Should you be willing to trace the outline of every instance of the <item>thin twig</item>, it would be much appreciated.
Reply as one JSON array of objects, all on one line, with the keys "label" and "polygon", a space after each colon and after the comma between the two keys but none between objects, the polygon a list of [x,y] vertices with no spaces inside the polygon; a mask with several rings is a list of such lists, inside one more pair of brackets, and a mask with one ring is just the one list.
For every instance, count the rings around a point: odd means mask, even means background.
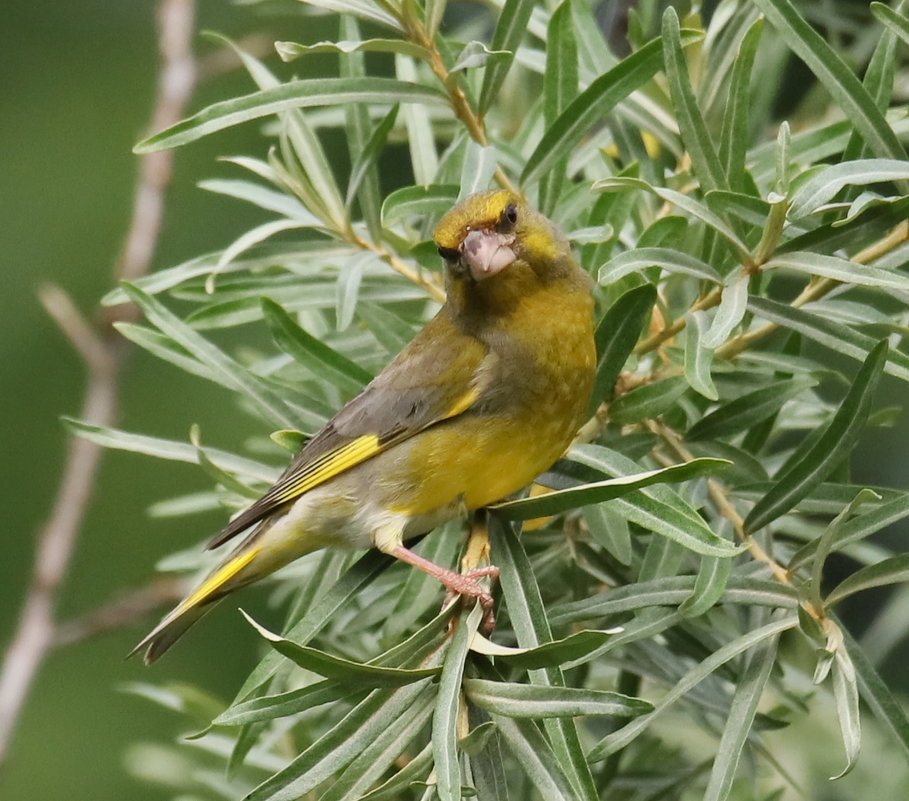
[{"label": "thin twig", "polygon": [[[39,534],[31,582],[14,635],[7,648],[0,674],[0,766],[4,761],[14,728],[35,676],[56,640],[55,610],[60,588],[67,573],[84,515],[94,487],[101,448],[85,439],[73,438],[69,443],[63,472],[49,520]],[[112,425],[117,415],[120,373],[127,350],[108,323],[135,315],[135,310],[125,306],[109,312],[95,331],[63,291],[52,287],[41,291],[42,303],[84,360],[88,376],[80,417],[93,425]],[[160,130],[180,121],[196,79],[191,44],[195,7],[194,0],[161,0],[158,8],[159,44],[162,67],[159,77],[151,129]],[[142,156],[130,225],[115,270],[117,279],[134,280],[147,274],[160,233],[164,194],[171,175],[172,153],[162,152]]]},{"label": "thin twig", "polygon": [[69,646],[85,639],[116,630],[174,604],[182,598],[186,590],[186,583],[182,578],[167,576],[155,580],[139,589],[119,594],[107,602],[89,612],[70,620],[61,622],[56,625],[53,643],[54,647]]}]

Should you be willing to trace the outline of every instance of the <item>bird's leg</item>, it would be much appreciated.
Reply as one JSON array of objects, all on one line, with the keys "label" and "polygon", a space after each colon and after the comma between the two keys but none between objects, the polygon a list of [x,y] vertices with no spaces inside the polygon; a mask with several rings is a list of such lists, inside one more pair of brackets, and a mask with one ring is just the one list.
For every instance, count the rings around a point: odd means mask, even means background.
[{"label": "bird's leg", "polygon": [[500,570],[493,565],[471,569],[465,573],[460,573],[436,564],[401,545],[397,545],[388,551],[393,556],[423,571],[437,580],[451,593],[473,597],[479,601],[484,610],[484,617],[492,614],[493,599],[490,593],[482,587],[476,579],[483,577],[497,578]]},{"label": "bird's leg", "polygon": [[463,595],[476,598],[484,611],[481,629],[487,634],[491,632],[495,622],[492,595],[476,580],[483,577],[498,578],[499,570],[496,566],[469,567],[488,557],[488,538],[486,534],[485,517],[471,517],[471,531],[465,555],[462,561],[463,573],[439,565],[419,555],[401,544],[399,529],[390,526],[381,528],[374,533],[373,541],[377,548],[408,564],[421,570],[439,581],[447,590],[445,604],[455,595]]}]

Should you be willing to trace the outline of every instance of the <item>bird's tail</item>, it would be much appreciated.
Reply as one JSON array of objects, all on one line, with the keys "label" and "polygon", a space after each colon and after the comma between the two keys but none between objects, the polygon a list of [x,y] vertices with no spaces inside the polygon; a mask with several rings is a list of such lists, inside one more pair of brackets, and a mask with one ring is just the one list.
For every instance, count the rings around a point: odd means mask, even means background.
[{"label": "bird's tail", "polygon": [[259,542],[242,545],[204,580],[182,601],[130,652],[129,656],[144,650],[144,664],[150,664],[165,652],[198,620],[213,608],[215,604],[229,592],[251,582],[255,577],[244,571],[253,561],[262,549]]}]

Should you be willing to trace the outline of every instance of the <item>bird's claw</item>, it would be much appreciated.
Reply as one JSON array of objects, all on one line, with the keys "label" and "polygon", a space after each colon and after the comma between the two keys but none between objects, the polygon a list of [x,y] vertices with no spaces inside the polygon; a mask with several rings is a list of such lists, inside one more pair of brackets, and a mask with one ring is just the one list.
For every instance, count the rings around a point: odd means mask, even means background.
[{"label": "bird's claw", "polygon": [[495,565],[474,568],[463,573],[454,573],[445,584],[446,592],[443,606],[447,606],[457,595],[475,597],[483,609],[483,617],[480,624],[480,629],[484,635],[490,635],[495,626],[495,617],[493,609],[494,601],[492,596],[476,579],[487,577],[497,581],[500,571]]}]

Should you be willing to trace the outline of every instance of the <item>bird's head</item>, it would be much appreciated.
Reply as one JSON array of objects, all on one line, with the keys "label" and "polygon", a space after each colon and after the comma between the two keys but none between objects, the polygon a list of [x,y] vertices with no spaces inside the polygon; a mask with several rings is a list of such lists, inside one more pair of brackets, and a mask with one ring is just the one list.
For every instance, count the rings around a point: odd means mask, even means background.
[{"label": "bird's head", "polygon": [[434,231],[434,240],[451,276],[479,283],[517,269],[541,273],[568,254],[567,244],[546,218],[529,208],[520,196],[506,190],[492,190],[471,195],[458,202],[441,220]]}]

